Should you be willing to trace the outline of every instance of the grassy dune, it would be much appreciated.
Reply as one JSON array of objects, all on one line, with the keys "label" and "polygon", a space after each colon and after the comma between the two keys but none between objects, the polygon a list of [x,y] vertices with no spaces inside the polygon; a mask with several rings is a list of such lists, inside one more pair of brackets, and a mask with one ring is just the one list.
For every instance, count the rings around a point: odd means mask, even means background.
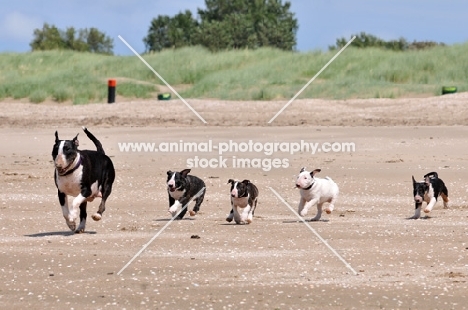
[{"label": "grassy dune", "polygon": [[[214,54],[198,47],[175,50],[167,50],[160,53],[144,55],[145,60],[173,86],[183,85],[179,94],[188,98],[217,98],[229,100],[255,100],[290,99],[333,57],[334,52],[311,52],[307,53],[287,52],[273,49],[245,50],[228,51]],[[0,100],[29,98],[31,102],[39,103],[51,99],[58,102],[71,101],[76,104],[92,102],[107,102],[107,78],[117,78],[117,94],[128,98],[154,98],[163,84],[136,56],[107,56],[66,51],[48,51],[19,54],[0,54]],[[419,51],[396,52],[377,49],[362,49],[348,48],[301,94],[300,98],[330,98],[334,99],[396,97],[441,94],[441,86],[456,85],[460,91],[468,91],[468,43],[460,45],[440,47]]]}]

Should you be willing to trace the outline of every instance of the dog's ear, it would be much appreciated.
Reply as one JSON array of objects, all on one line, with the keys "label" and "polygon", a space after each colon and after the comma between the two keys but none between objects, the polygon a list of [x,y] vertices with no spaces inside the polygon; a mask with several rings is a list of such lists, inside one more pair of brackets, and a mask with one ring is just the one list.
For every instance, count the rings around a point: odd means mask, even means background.
[{"label": "dog's ear", "polygon": [[431,172],[425,175],[424,176],[425,180],[427,178],[438,178],[438,176],[437,172]]},{"label": "dog's ear", "polygon": [[181,174],[184,178],[190,173],[191,169],[185,169],[180,172]]},{"label": "dog's ear", "polygon": [[168,176],[170,176],[174,173],[170,170],[168,170],[167,173]]},{"label": "dog's ear", "polygon": [[413,184],[416,184],[417,183],[413,175],[412,178]]},{"label": "dog's ear", "polygon": [[310,174],[313,178],[315,175],[316,174],[322,171],[320,170],[322,169],[317,169],[313,170]]},{"label": "dog's ear", "polygon": [[73,140],[72,141],[77,148],[79,145],[78,137],[79,133],[73,138]]},{"label": "dog's ear", "polygon": [[300,171],[300,173],[304,172],[306,169],[306,167],[302,167]]},{"label": "dog's ear", "polygon": [[431,177],[427,176],[425,178],[425,182],[428,186],[430,183],[430,178]]},{"label": "dog's ear", "polygon": [[59,132],[55,131],[55,142],[61,141],[60,140],[58,136],[58,133]]},{"label": "dog's ear", "polygon": [[246,179],[247,180],[243,180],[242,183],[246,185],[247,185],[251,182],[250,181]]},{"label": "dog's ear", "polygon": [[233,179],[229,179],[227,183],[227,184],[231,183],[229,184],[234,184],[235,181]]}]

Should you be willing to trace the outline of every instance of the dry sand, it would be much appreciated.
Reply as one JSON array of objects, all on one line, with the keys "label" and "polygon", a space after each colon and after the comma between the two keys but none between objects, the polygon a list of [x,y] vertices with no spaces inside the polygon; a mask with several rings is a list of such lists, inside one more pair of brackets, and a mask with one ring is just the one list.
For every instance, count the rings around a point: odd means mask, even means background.
[{"label": "dry sand", "polygon": [[[211,309],[462,309],[468,306],[468,193],[467,176],[468,94],[429,98],[333,101],[317,100],[297,100],[271,124],[265,124],[286,102],[227,102],[211,100],[188,100],[206,121],[206,126],[179,100],[165,102],[147,101],[79,106],[0,102],[1,230],[0,308],[17,309]],[[231,139],[238,143],[250,140],[257,142],[353,142],[356,147],[354,152],[335,153],[331,152],[285,154],[278,152],[270,156],[252,152],[227,152],[227,168],[193,168],[191,173],[205,179],[207,192],[199,214],[170,224],[119,276],[118,271],[169,221],[167,194],[165,187],[166,170],[185,169],[188,159],[198,156],[209,159],[218,158],[217,152],[206,153],[120,152],[118,142],[225,142]],[[74,234],[69,231],[62,216],[53,179],[51,152],[56,129],[61,137],[70,139],[80,131],[80,149],[95,149],[79,128],[85,124],[101,141],[116,168],[117,177],[102,220],[96,223],[89,217],[86,234]],[[342,261],[313,234],[268,188],[273,188],[296,210],[300,195],[294,187],[294,177],[302,166],[322,169],[320,177],[330,176],[339,184],[341,193],[334,212],[310,224],[346,262]],[[411,175],[419,179],[429,171],[437,171],[449,189],[450,209],[443,209],[440,200],[429,215],[418,220],[407,220],[414,214]],[[229,224],[223,220],[230,211],[228,178],[249,179],[260,189],[259,203],[253,223],[245,226]],[[278,158],[287,162],[287,166],[266,171],[259,168],[233,168],[232,157],[242,158]],[[91,215],[100,204],[98,199],[87,206]],[[313,207],[307,218],[316,214]]]}]

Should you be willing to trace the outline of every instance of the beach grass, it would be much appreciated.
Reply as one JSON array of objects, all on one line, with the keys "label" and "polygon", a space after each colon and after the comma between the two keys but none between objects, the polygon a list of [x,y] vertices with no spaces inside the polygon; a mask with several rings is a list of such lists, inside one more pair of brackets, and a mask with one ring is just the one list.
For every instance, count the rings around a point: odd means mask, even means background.
[{"label": "beach grass", "polygon": [[[290,52],[269,48],[253,50],[235,50],[213,53],[201,47],[190,47],[142,55],[145,60],[171,85],[185,98],[216,98],[226,100],[289,100],[337,53],[332,51]],[[107,79],[117,79],[117,94],[127,98],[155,98],[165,84],[136,56],[109,56],[68,51],[43,51],[24,53],[0,53],[0,100],[26,98],[35,103],[40,103],[49,100],[79,104],[94,102],[107,102]],[[348,48],[302,92],[299,98],[349,99],[354,98],[390,98],[440,95],[442,86],[456,86],[459,92],[468,91],[468,43],[448,46],[440,46],[427,49],[401,52],[370,48],[364,49]]]}]

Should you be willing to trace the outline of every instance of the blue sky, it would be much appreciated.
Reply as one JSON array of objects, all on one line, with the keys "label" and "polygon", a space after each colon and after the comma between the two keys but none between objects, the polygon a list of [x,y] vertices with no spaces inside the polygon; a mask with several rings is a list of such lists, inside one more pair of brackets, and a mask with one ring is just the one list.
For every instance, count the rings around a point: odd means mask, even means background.
[{"label": "blue sky", "polygon": [[[303,52],[317,49],[326,50],[329,45],[333,45],[338,37],[345,37],[349,38],[351,34],[363,31],[388,40],[403,37],[410,41],[416,40],[420,41],[429,40],[451,44],[468,42],[468,0],[376,0],[291,0],[291,8],[299,22],[296,49]],[[139,52],[144,52],[143,38],[147,33],[151,20],[159,15],[167,15],[172,16],[181,11],[188,9],[195,13],[197,8],[204,8],[204,0],[69,0],[0,0],[0,52],[29,52],[34,28],[41,28],[45,21],[62,29],[72,26],[76,28],[86,28],[95,27],[114,39],[114,53],[118,55],[130,55],[133,53],[116,37],[120,35]]]}]

